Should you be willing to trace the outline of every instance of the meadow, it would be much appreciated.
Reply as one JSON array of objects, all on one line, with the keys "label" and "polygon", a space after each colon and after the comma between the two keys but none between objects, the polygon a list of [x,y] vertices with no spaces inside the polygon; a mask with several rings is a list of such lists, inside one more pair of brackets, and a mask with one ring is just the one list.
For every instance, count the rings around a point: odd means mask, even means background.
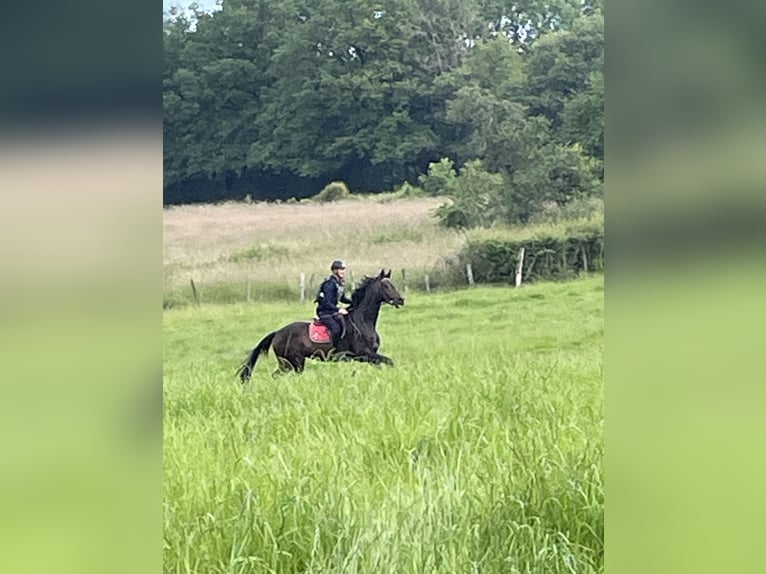
[{"label": "meadow", "polygon": [[[234,371],[262,336],[292,320],[311,317],[311,304],[268,302],[191,306],[164,310],[164,571],[170,573],[580,573],[603,572],[603,275],[594,275],[564,283],[526,285],[519,289],[483,286],[442,293],[407,292],[404,308],[383,308],[380,319],[381,351],[397,362],[394,369],[351,363],[307,363],[306,373],[272,378],[277,362],[271,354],[257,363],[251,383],[242,387]],[[165,257],[180,261],[183,248],[169,244]],[[424,241],[411,240],[413,248],[434,257]],[[215,248],[199,251],[215,260]],[[238,249],[249,243],[240,237]]]},{"label": "meadow", "polygon": [[[245,301],[249,292],[251,301],[290,301],[299,299],[300,276],[303,272],[309,297],[328,272],[329,261],[339,257],[349,264],[349,283],[385,268],[393,270],[396,278],[402,282],[401,270],[406,269],[410,287],[424,289],[424,275],[430,274],[430,286],[436,289],[452,287],[453,280],[446,281],[447,263],[453,260],[469,239],[503,238],[525,240],[540,234],[556,235],[575,222],[571,220],[520,227],[465,230],[446,229],[438,225],[434,212],[448,200],[443,197],[399,197],[394,194],[378,194],[370,197],[361,196],[330,203],[319,203],[307,200],[297,203],[236,203],[176,206],[163,210],[164,253],[163,258],[165,308],[183,306],[195,302],[190,284],[193,279],[200,301],[211,303]],[[604,223],[602,213],[595,223]],[[246,287],[248,281],[253,286],[250,292]]]},{"label": "meadow", "polygon": [[380,196],[375,198],[358,198],[329,203],[229,203],[218,205],[189,205],[172,207],[164,211],[164,283],[166,291],[188,286],[190,278],[201,284],[242,283],[249,277],[256,283],[271,285],[288,285],[296,290],[300,273],[319,278],[327,273],[330,260],[341,257],[349,262],[350,271],[358,276],[384,268],[401,268],[404,261],[410,269],[434,266],[441,256],[456,251],[465,239],[463,233],[439,228],[433,214],[445,200],[441,198],[395,199]]}]

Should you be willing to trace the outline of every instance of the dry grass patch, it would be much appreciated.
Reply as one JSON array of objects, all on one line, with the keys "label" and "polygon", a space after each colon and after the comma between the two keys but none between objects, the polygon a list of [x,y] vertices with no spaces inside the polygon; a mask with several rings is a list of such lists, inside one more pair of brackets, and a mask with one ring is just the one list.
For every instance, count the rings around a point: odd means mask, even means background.
[{"label": "dry grass patch", "polygon": [[413,198],[384,201],[371,197],[321,204],[228,203],[217,205],[195,205],[172,207],[164,211],[164,278],[166,290],[186,286],[191,278],[200,283],[252,281],[285,282],[296,285],[301,272],[318,277],[327,273],[327,267],[333,258],[342,257],[348,261],[350,271],[359,277],[382,267],[413,270],[431,268],[443,255],[456,252],[464,242],[464,234],[439,227],[433,213],[444,200],[440,198]]},{"label": "dry grass patch", "polygon": [[429,273],[432,287],[439,288],[460,281],[461,269],[443,266],[447,259],[453,260],[469,239],[505,239],[526,240],[540,235],[553,236],[566,234],[571,226],[603,226],[603,217],[512,227],[501,226],[463,231],[441,228],[434,213],[446,200],[440,197],[397,198],[389,194],[324,203],[229,203],[214,205],[192,205],[171,207],[164,211],[164,290],[175,302],[191,300],[190,278],[205,292],[202,299],[208,302],[241,301],[246,297],[248,278],[253,286],[253,300],[282,292],[281,299],[297,297],[301,273],[305,273],[310,296],[322,278],[327,275],[329,262],[337,257],[348,261],[351,281],[384,268],[391,268],[400,281],[402,268],[407,270],[410,286],[424,287],[424,275]]}]

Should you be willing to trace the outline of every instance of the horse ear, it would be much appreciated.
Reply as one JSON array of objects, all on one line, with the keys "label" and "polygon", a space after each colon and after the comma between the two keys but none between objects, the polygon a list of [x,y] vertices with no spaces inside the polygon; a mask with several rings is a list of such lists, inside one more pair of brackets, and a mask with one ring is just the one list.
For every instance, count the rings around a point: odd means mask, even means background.
[{"label": "horse ear", "polygon": [[382,279],[382,278],[386,277],[384,269],[381,269],[379,275],[378,274],[378,279]]},{"label": "horse ear", "polygon": [[385,275],[386,278],[390,278],[391,276],[391,271],[389,268],[389,270]]}]

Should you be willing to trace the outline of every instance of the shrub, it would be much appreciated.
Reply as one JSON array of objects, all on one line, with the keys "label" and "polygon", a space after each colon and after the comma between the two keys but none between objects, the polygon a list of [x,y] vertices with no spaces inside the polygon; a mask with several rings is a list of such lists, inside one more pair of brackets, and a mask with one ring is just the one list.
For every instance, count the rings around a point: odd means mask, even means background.
[{"label": "shrub", "polygon": [[471,264],[475,282],[493,283],[514,281],[520,249],[525,247],[525,254],[522,272],[523,282],[532,282],[538,280],[551,280],[567,278],[586,270],[584,265],[587,261],[587,271],[602,271],[604,267],[604,228],[596,223],[570,228],[562,235],[541,235],[525,240],[506,240],[498,238],[470,240],[459,255],[460,266],[464,268],[467,263]]},{"label": "shrub", "polygon": [[452,186],[451,202],[440,207],[437,211],[437,216],[443,226],[451,228],[486,227],[503,219],[506,207],[501,199],[506,182],[502,174],[489,172],[485,170],[480,160],[471,160],[461,170],[460,175]]},{"label": "shrub", "polygon": [[333,181],[326,185],[314,198],[315,201],[322,202],[331,202],[341,200],[349,197],[351,193],[349,188],[345,182],[341,181]]},{"label": "shrub", "polygon": [[514,173],[508,203],[509,211],[506,220],[510,222],[528,222],[546,212],[552,203],[562,207],[582,197],[598,197],[603,195],[603,184],[598,177],[599,162],[583,153],[579,145],[567,146],[551,143],[536,151],[529,164]]},{"label": "shrub", "polygon": [[456,229],[464,229],[470,227],[471,225],[470,219],[465,210],[460,207],[453,204],[449,205],[445,204],[439,208],[438,213],[440,217],[440,222],[444,227]]},{"label": "shrub", "polygon": [[581,196],[573,199],[567,203],[560,205],[552,202],[530,218],[530,223],[551,223],[598,218],[603,218],[604,210],[604,202],[601,197],[585,196]]},{"label": "shrub", "polygon": [[397,198],[402,197],[421,197],[425,195],[424,190],[405,181],[398,189],[395,194]]},{"label": "shrub", "polygon": [[449,158],[443,158],[438,162],[430,162],[427,173],[418,177],[418,181],[423,191],[430,195],[446,195],[451,192],[457,178],[453,163]]}]

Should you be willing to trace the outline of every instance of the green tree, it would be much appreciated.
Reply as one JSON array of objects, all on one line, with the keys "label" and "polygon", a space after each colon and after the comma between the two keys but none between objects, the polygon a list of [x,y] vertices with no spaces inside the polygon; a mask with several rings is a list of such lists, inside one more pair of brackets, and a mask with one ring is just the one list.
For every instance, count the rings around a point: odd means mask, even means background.
[{"label": "green tree", "polygon": [[408,37],[408,48],[421,69],[428,71],[432,78],[458,68],[463,58],[469,53],[474,40],[480,36],[483,27],[477,0],[416,0],[408,3],[410,8],[406,17],[400,23],[399,31]]},{"label": "green tree", "polygon": [[434,148],[439,140],[421,115],[423,94],[429,93],[427,73],[418,67],[417,60],[407,46],[409,37],[401,34],[401,22],[408,19],[407,2],[387,4],[383,15],[378,18],[367,2],[340,2],[324,0],[311,9],[302,8],[295,22],[285,33],[282,44],[273,54],[269,71],[273,81],[263,94],[264,109],[258,120],[259,131],[270,136],[253,142],[249,154],[250,162],[276,169],[289,169],[302,175],[313,176],[339,169],[354,159],[373,164],[388,164],[402,173],[407,163]]},{"label": "green tree", "polygon": [[603,161],[604,157],[604,122],[603,118],[604,98],[604,80],[602,71],[598,71],[591,74],[586,89],[580,92],[566,102],[562,114],[562,120],[561,139],[565,142],[580,142],[585,152],[593,157]]},{"label": "green tree", "polygon": [[604,40],[604,23],[602,14],[598,12],[588,16],[580,17],[573,20],[571,30],[562,30],[542,36],[531,48],[525,67],[527,79],[527,94],[525,101],[531,115],[542,115],[549,120],[554,131],[561,127],[563,110],[567,101],[581,92],[587,90],[590,74],[603,70]]},{"label": "green tree", "polygon": [[598,180],[600,162],[584,154],[580,145],[566,146],[555,143],[549,143],[535,150],[526,166],[515,173],[505,202],[510,206],[509,220],[526,222],[534,215],[543,211],[548,207],[557,206],[561,207],[574,200],[592,196],[603,196],[603,184]]},{"label": "green tree", "polygon": [[260,138],[255,121],[261,111],[260,96],[268,77],[266,73],[269,54],[276,44],[271,27],[284,18],[277,3],[268,1],[245,3],[228,1],[223,10],[212,15],[202,15],[196,19],[194,32],[189,29],[189,22],[182,19],[165,25],[165,68],[163,82],[164,141],[165,173],[166,184],[202,176],[210,178],[225,177],[239,173],[248,167],[247,154],[251,142]]},{"label": "green tree", "polygon": [[537,39],[548,33],[571,28],[573,20],[580,16],[591,12],[596,4],[601,4],[600,0],[596,2],[576,0],[480,0],[480,8],[483,20],[487,22],[487,29],[490,35],[508,38],[517,46],[529,46]]},{"label": "green tree", "polygon": [[[566,202],[579,194],[600,194],[599,183],[591,184],[594,157],[603,172],[603,20],[598,2],[524,0],[512,3],[501,0],[393,0],[376,6],[361,0],[226,0],[220,12],[164,22],[163,105],[164,109],[165,186],[210,185],[210,199],[220,199],[238,178],[282,177],[315,182],[314,195],[327,180],[342,179],[353,187],[363,181],[391,190],[407,180],[413,182],[440,158],[450,157],[463,167],[454,184],[463,179],[463,194],[482,187],[465,183],[480,173],[501,177],[503,192],[496,195],[503,209],[486,211],[497,220],[522,220],[549,201]],[[437,184],[435,172],[421,181]]]},{"label": "green tree", "polygon": [[505,213],[508,208],[507,202],[502,201],[503,188],[506,184],[503,175],[496,173],[491,173],[485,170],[480,160],[471,160],[460,170],[460,174],[452,188],[451,202],[439,208],[437,215],[442,225],[455,228],[488,227],[494,223],[506,219]]}]

